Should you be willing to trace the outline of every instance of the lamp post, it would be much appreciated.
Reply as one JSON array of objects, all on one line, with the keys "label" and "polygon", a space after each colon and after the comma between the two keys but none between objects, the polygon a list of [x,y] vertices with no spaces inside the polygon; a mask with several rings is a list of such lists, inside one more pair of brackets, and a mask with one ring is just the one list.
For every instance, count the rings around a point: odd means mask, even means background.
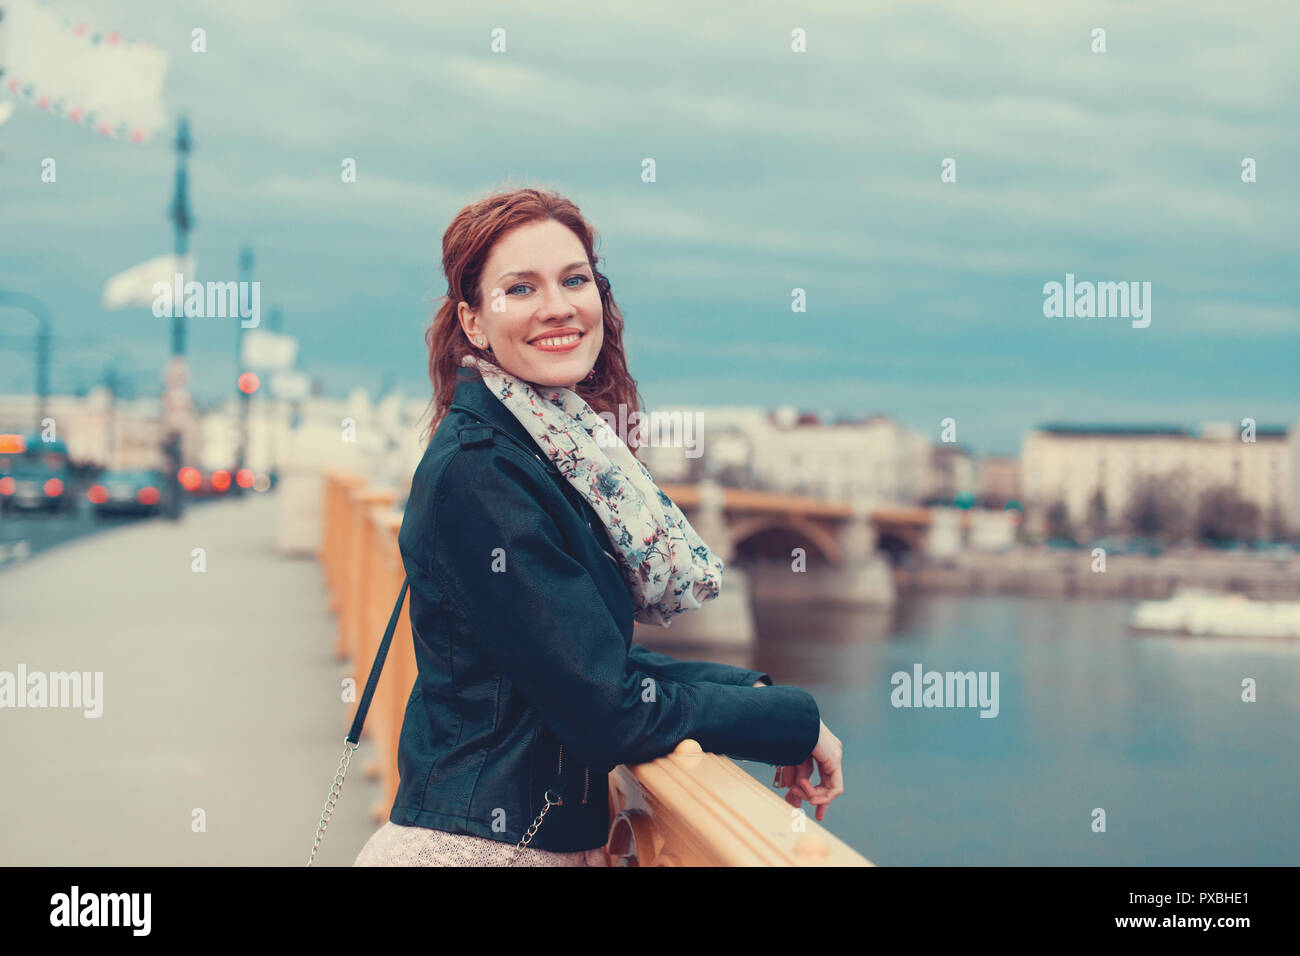
[{"label": "lamp post", "polygon": [[[164,514],[171,520],[179,520],[182,508],[182,493],[179,481],[182,453],[182,428],[191,403],[187,385],[185,319],[183,308],[173,308],[171,332],[171,358],[166,370],[162,403],[163,457],[165,468]],[[188,157],[192,149],[187,116],[181,114],[174,146],[177,154],[177,167],[173,199],[168,213],[174,227],[174,249],[178,263],[188,254],[188,233],[194,225],[188,199]]]},{"label": "lamp post", "polygon": [[[248,448],[248,422],[250,394],[242,385],[247,381],[243,377],[243,352],[244,326],[242,321],[237,321],[235,325],[236,329],[236,348],[235,379],[238,402],[238,441],[234,473],[236,477],[245,466]],[[244,245],[241,250],[238,262],[241,285],[240,289],[251,289],[254,261],[253,251],[250,246]],[[232,488],[232,492],[243,493],[237,482]]]},{"label": "lamp post", "polygon": [[49,387],[50,339],[52,321],[50,311],[39,299],[23,293],[0,290],[0,306],[8,306],[25,310],[35,318],[38,324],[35,349],[37,401],[35,431],[40,432],[48,409]]}]

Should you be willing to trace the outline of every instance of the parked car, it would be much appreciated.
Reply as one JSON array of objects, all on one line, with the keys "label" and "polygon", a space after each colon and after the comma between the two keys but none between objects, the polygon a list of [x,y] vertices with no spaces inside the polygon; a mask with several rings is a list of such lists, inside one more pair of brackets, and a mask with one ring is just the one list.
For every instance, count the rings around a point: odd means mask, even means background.
[{"label": "parked car", "polygon": [[159,469],[147,470],[121,470],[104,472],[87,491],[87,497],[96,516],[114,513],[155,514],[159,513],[163,483],[163,474]]},{"label": "parked car", "polygon": [[43,441],[38,433],[9,433],[0,435],[0,509],[36,509],[63,512],[75,511],[76,505],[71,469],[66,444],[62,441]]},{"label": "parked car", "polygon": [[1045,544],[1048,549],[1053,551],[1062,550],[1079,550],[1083,546],[1073,539],[1065,538],[1047,538]]},{"label": "parked car", "polygon": [[223,497],[232,494],[239,494],[241,490],[235,480],[235,470],[226,468],[202,469],[192,466],[187,466],[182,468],[178,474],[178,479],[181,486],[190,497],[197,498]]},{"label": "parked car", "polygon": [[1133,537],[1127,543],[1127,552],[1131,554],[1143,554],[1154,557],[1162,555],[1165,549],[1161,543],[1153,539],[1140,537]]}]

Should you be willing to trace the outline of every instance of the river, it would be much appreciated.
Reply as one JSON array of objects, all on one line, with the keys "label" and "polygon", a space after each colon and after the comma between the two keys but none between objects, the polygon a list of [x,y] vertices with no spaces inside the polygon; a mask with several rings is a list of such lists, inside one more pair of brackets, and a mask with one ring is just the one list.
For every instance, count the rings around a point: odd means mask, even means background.
[{"label": "river", "polygon": [[[829,728],[844,742],[844,793],[829,809],[823,825],[880,865],[1297,865],[1300,853],[1300,642],[1133,635],[1125,629],[1131,601],[927,596],[904,598],[893,614],[759,606],[759,638],[749,665],[813,693]],[[998,673],[998,714],[990,719],[971,707],[902,708],[891,705],[891,674],[924,670]],[[771,768],[741,761],[755,777],[771,785]],[[1256,681],[1257,701],[1242,702],[1244,678]],[[1105,810],[1105,832],[1094,832],[1095,809]]]}]

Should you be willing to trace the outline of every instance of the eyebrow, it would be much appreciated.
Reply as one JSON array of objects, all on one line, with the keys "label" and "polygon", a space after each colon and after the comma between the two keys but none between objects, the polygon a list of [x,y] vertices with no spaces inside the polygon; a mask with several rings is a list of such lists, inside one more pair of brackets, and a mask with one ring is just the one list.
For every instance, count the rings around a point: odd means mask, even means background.
[{"label": "eyebrow", "polygon": [[[513,276],[534,278],[539,276],[539,273],[534,270],[524,270],[522,271],[509,271],[501,274],[497,281],[499,282],[508,276]],[[560,271],[565,272],[577,268],[590,265],[585,261],[577,261],[563,267]]]}]

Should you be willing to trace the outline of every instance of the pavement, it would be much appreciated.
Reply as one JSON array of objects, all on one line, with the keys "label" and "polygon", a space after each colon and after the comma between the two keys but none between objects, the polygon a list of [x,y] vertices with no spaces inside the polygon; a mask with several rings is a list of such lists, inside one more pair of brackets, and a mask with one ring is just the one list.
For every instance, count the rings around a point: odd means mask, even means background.
[{"label": "pavement", "polygon": [[[309,856],[323,805],[339,762],[353,706],[341,701],[341,684],[349,669],[333,657],[335,628],[319,563],[277,555],[272,548],[276,497],[268,494],[189,508],[180,522],[146,520],[70,542],[0,570],[0,691],[8,671],[102,673],[101,715],[89,718],[85,700],[76,707],[1,707],[0,865],[76,866],[211,865],[303,866]],[[381,797],[379,785],[365,779],[361,769],[373,757],[372,744],[363,738],[314,865],[349,865],[375,827],[367,808]]]}]

